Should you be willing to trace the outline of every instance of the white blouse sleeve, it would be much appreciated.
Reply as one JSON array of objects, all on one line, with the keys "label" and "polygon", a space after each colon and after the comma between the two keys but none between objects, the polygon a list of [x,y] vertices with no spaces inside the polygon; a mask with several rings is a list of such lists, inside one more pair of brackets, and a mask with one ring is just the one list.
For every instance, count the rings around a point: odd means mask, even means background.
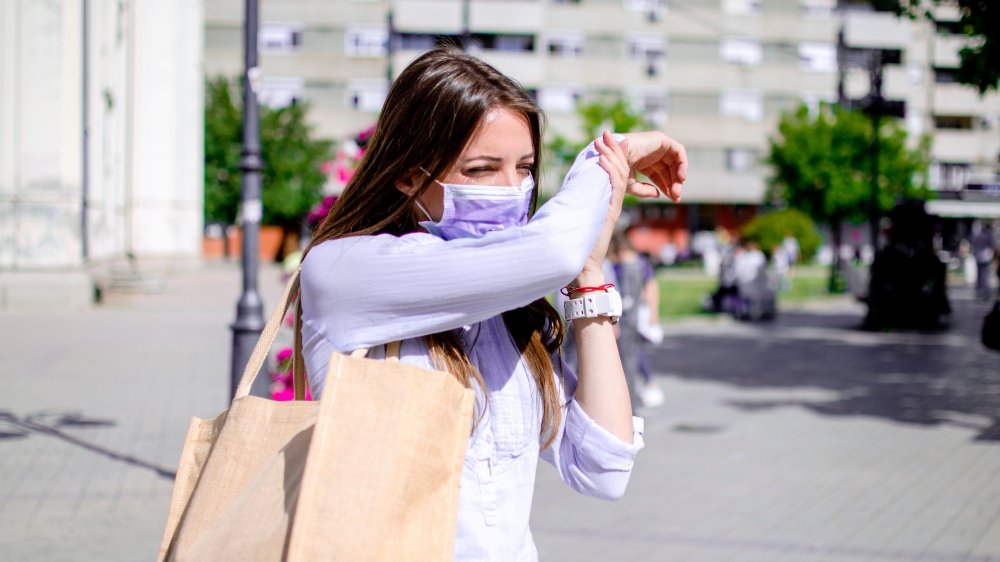
[{"label": "white blouse sleeve", "polygon": [[644,447],[644,419],[633,416],[633,434],[631,443],[626,443],[602,427],[590,417],[574,399],[577,382],[577,375],[562,359],[559,353],[551,355],[557,373],[561,373],[564,402],[559,428],[550,447],[540,453],[541,458],[556,468],[562,480],[577,492],[592,497],[609,500],[619,499],[624,495],[638,451]]},{"label": "white blouse sleeve", "polygon": [[599,156],[592,144],[580,153],[557,194],[537,211],[526,225],[489,233],[478,239],[442,240],[428,234],[358,236],[329,241],[312,248],[304,261],[301,276],[304,323],[342,352],[458,328],[525,305],[552,292],[573,279],[582,270],[606,218],[611,193],[609,175],[598,163]]}]

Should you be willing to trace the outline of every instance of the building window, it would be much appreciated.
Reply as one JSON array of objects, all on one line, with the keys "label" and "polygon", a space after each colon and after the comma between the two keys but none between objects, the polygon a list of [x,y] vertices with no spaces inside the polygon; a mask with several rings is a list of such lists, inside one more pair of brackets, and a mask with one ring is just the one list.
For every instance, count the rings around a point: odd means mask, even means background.
[{"label": "building window", "polygon": [[935,128],[939,129],[960,130],[971,130],[973,127],[973,116],[936,115],[933,117]]},{"label": "building window", "polygon": [[755,162],[755,154],[753,150],[746,148],[726,148],[726,170],[733,172],[744,172],[750,170],[753,166]]},{"label": "building window", "polygon": [[958,77],[958,69],[952,68],[935,67],[933,68],[935,83],[941,84],[955,84],[959,82]]},{"label": "building window", "polygon": [[304,98],[305,88],[305,82],[303,78],[297,77],[262,77],[257,93],[260,104],[273,108],[282,108],[296,103]]},{"label": "building window", "polygon": [[758,41],[753,39],[731,38],[726,38],[721,41],[720,46],[720,55],[722,60],[728,63],[740,65],[753,66],[761,64],[763,53],[762,44]]},{"label": "building window", "polygon": [[835,72],[837,68],[837,54],[835,45],[827,43],[801,43],[798,47],[799,68],[808,72]]},{"label": "building window", "polygon": [[634,34],[626,38],[626,52],[628,57],[636,59],[644,60],[661,57],[666,54],[666,39],[664,35],[648,34]]},{"label": "building window", "polygon": [[[492,49],[501,52],[532,52],[534,49],[534,36],[530,35],[493,35]],[[490,46],[485,47],[490,49]]]},{"label": "building window", "polygon": [[367,57],[376,57],[385,56],[387,52],[388,36],[388,31],[385,27],[373,26],[356,26],[347,28],[345,35],[345,51],[348,56]]},{"label": "building window", "polygon": [[723,116],[739,117],[752,122],[760,121],[763,114],[763,97],[760,91],[754,90],[729,90],[723,92],[720,99],[720,111]]},{"label": "building window", "polygon": [[294,23],[263,23],[260,28],[258,36],[258,44],[261,51],[276,52],[293,52],[301,50],[302,46],[302,25]]},{"label": "building window", "polygon": [[551,32],[546,35],[544,41],[546,51],[551,55],[559,57],[578,57],[582,54],[585,40],[582,32],[574,31],[565,31],[561,32]]},{"label": "building window", "polygon": [[762,10],[763,0],[722,0],[722,4],[723,12],[730,15],[759,15]]},{"label": "building window", "polygon": [[945,35],[964,35],[964,29],[960,20],[951,21],[935,20],[934,23],[937,33]]},{"label": "building window", "polygon": [[436,45],[435,35],[427,34],[402,33],[398,35],[400,49],[405,50],[417,50],[421,51],[433,49]]},{"label": "building window", "polygon": [[579,88],[572,87],[546,86],[538,90],[536,96],[537,102],[545,111],[567,113],[574,111],[577,101],[581,95]]},{"label": "building window", "polygon": [[376,112],[380,110],[387,94],[388,86],[385,81],[374,81],[358,81],[349,83],[347,88],[348,94],[348,105],[351,107],[360,111],[371,112]]},{"label": "building window", "polygon": [[810,19],[828,19],[833,16],[836,6],[836,0],[802,0],[800,4],[800,10],[803,17]]},{"label": "building window", "polygon": [[629,11],[642,13],[646,14],[647,18],[650,22],[656,22],[661,20],[666,13],[666,0],[623,0],[623,5],[625,9]]},{"label": "building window", "polygon": [[933,188],[939,190],[959,190],[964,189],[970,178],[972,166],[968,163],[944,162],[936,162],[931,164],[930,169],[930,183]]}]

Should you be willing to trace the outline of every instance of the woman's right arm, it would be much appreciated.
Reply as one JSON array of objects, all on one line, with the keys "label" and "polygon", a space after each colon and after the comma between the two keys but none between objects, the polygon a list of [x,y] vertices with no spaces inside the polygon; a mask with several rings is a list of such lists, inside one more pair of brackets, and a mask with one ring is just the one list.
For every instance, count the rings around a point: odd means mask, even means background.
[{"label": "woman's right arm", "polygon": [[302,266],[302,293],[305,321],[332,343],[337,350],[346,351],[457,328],[526,305],[558,289],[579,274],[594,246],[608,212],[611,191],[608,173],[598,164],[598,154],[592,144],[579,155],[558,193],[540,209],[526,225],[490,233],[480,238],[445,241],[427,234],[358,236],[325,243],[312,248]]}]

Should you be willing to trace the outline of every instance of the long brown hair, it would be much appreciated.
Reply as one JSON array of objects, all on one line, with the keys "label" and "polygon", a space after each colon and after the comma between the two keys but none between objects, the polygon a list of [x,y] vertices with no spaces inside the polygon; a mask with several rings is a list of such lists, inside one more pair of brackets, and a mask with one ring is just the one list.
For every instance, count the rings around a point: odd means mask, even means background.
[{"label": "long brown hair", "polygon": [[[315,234],[305,252],[323,242],[349,236],[383,234],[403,235],[421,230],[413,201],[428,188],[432,179],[444,175],[454,164],[489,110],[501,106],[524,116],[528,122],[535,154],[532,176],[539,178],[541,132],[544,119],[540,109],[520,86],[488,64],[453,47],[442,47],[427,52],[412,62],[393,83],[365,152],[354,175]],[[550,445],[560,424],[560,401],[550,357],[562,344],[563,330],[561,319],[553,307],[543,298],[523,307],[503,313],[504,323],[535,381],[543,407],[540,434],[545,449]],[[475,379],[485,394],[487,389],[480,373],[470,361],[457,330],[450,330],[423,337],[436,368],[452,373],[468,387]],[[421,166],[430,176],[408,197],[395,186],[400,178],[409,177]],[[532,214],[537,204],[537,185],[531,207]]]}]

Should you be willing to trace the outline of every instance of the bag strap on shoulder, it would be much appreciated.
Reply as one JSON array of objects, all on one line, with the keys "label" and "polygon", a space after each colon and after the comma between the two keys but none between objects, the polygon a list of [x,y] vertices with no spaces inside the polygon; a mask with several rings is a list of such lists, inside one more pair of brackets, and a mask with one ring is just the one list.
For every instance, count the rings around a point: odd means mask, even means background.
[{"label": "bag strap on shoulder", "polygon": [[[233,399],[248,396],[252,385],[261,370],[287,312],[291,295],[296,294],[299,290],[299,274],[302,267],[298,267],[291,275],[275,309],[264,328],[260,337],[248,361]],[[299,329],[296,325],[296,342],[299,340]],[[300,352],[300,344],[296,343],[296,348]],[[302,391],[304,397],[304,386]]]},{"label": "bag strap on shoulder", "polygon": [[[300,289],[299,281],[301,265],[291,275],[273,314],[265,326],[245,369],[234,398],[248,396],[253,382],[261,370],[287,312],[290,300],[296,296],[293,350],[293,380],[294,400],[299,401],[304,400],[308,383],[305,371],[305,364],[302,349],[302,307],[301,300],[298,296]],[[401,341],[394,341],[386,345],[386,361],[399,361]],[[369,349],[363,347],[350,355],[363,358]]]}]

